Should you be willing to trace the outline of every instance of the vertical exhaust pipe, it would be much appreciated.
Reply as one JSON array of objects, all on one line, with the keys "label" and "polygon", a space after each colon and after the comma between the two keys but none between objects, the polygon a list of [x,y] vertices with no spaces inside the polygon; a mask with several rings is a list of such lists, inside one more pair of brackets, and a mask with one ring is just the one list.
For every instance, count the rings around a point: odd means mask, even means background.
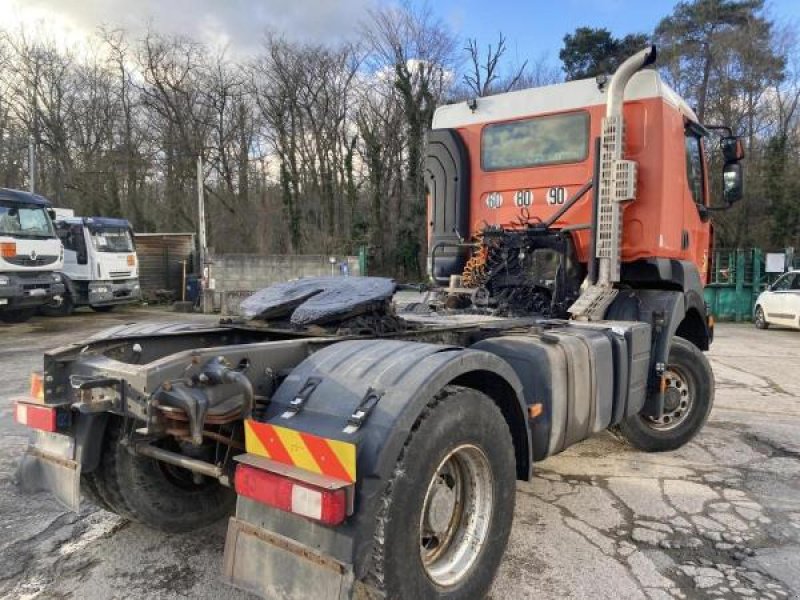
[{"label": "vertical exhaust pipe", "polygon": [[621,116],[625,89],[632,76],[641,69],[646,67],[655,63],[657,56],[657,50],[655,45],[651,45],[650,47],[642,50],[625,60],[618,68],[611,79],[608,90],[606,117]]},{"label": "vertical exhaust pipe", "polygon": [[[602,130],[595,172],[595,198],[593,220],[591,283],[569,309],[574,319],[593,320],[602,319],[617,293],[614,284],[620,280],[622,235],[622,203],[633,200],[636,194],[636,162],[623,159],[624,135],[623,109],[625,90],[632,76],[641,69],[655,62],[657,55],[656,46],[651,46],[626,59],[612,76],[607,93],[606,114],[602,124]],[[597,264],[597,278],[595,281],[594,262],[596,258]]]},{"label": "vertical exhaust pipe", "polygon": [[632,76],[641,69],[655,62],[657,55],[656,47],[652,45],[628,58],[620,65],[612,77],[609,85],[606,109],[606,116],[603,125],[599,190],[600,195],[598,220],[599,227],[596,233],[599,237],[595,244],[599,261],[599,284],[607,286],[619,281],[620,275],[622,224],[622,211],[617,194],[618,162],[623,160],[624,131],[623,108],[625,90]]}]

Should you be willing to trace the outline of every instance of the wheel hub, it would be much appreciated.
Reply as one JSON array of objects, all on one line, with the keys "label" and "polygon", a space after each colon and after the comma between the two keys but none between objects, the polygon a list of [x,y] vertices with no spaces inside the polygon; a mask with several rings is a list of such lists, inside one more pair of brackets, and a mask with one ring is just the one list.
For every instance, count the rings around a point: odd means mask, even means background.
[{"label": "wheel hub", "polygon": [[670,386],[665,391],[665,399],[664,410],[668,412],[673,412],[677,410],[680,406],[681,396],[679,390],[674,387]]},{"label": "wheel hub", "polygon": [[649,419],[651,428],[664,431],[673,429],[679,426],[689,417],[693,404],[693,397],[686,377],[677,369],[670,367],[664,374],[666,386],[664,393],[664,405],[662,417],[658,419]]},{"label": "wheel hub", "polygon": [[493,474],[488,459],[481,449],[473,445],[463,445],[452,450],[439,465],[430,482],[424,499],[419,527],[420,545],[420,556],[427,576],[439,586],[448,587],[458,584],[466,575],[477,559],[487,539],[494,501],[493,493]]},{"label": "wheel hub", "polygon": [[456,498],[455,491],[447,485],[445,478],[441,477],[436,483],[432,491],[429,500],[428,509],[426,513],[426,519],[429,530],[434,533],[441,534],[446,531],[454,515],[456,507]]}]

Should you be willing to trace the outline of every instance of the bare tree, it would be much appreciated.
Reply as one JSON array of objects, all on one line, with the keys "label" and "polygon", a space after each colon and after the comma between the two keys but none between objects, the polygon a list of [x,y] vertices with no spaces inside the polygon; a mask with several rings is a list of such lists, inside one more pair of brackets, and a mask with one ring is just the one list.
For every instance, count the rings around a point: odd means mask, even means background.
[{"label": "bare tree", "polygon": [[496,48],[489,44],[484,58],[482,58],[478,47],[477,39],[471,38],[467,40],[467,45],[464,50],[468,53],[470,66],[469,70],[463,75],[463,82],[475,96],[482,97],[498,93],[510,91],[516,87],[525,75],[528,61],[525,61],[508,76],[504,76],[501,72],[501,61],[507,50],[505,37],[500,32]]},{"label": "bare tree", "polygon": [[[425,139],[436,107],[446,101],[556,83],[562,75],[544,55],[515,63],[504,35],[484,49],[472,38],[461,53],[453,32],[425,5],[405,3],[370,11],[357,38],[346,43],[326,44],[292,41],[276,33],[266,36],[262,49],[245,61],[233,61],[226,52],[191,39],[149,32],[137,40],[121,30],[100,30],[88,48],[68,50],[51,38],[24,31],[0,31],[0,185],[25,188],[28,182],[27,145],[32,135],[39,156],[36,187],[60,205],[86,212],[125,216],[140,230],[192,230],[196,224],[196,157],[202,155],[211,245],[219,251],[317,252],[336,254],[354,252],[361,243],[371,248],[374,270],[405,278],[420,278],[425,239],[425,188],[421,173]],[[717,219],[717,237],[725,244],[800,245],[800,188],[794,175],[800,168],[800,74],[795,28],[769,21],[758,0],[729,2],[733,10],[716,17],[710,33],[701,12],[719,0],[692,0],[659,26],[658,36],[676,47],[666,53],[666,71],[692,100],[702,97],[707,120],[730,122],[748,137],[748,199]],[[583,65],[582,49],[576,47],[570,56]]]},{"label": "bare tree", "polygon": [[426,232],[424,223],[425,207],[425,190],[422,178],[422,160],[425,134],[430,127],[435,109],[452,83],[457,64],[456,39],[447,26],[433,14],[428,4],[416,7],[408,3],[371,10],[363,31],[370,53],[369,63],[375,73],[383,73],[392,78],[401,100],[404,113],[407,142],[406,151],[406,194],[409,206],[401,206],[400,215],[404,226],[398,232],[395,242],[398,269],[409,276],[417,277],[421,276],[420,255]]}]

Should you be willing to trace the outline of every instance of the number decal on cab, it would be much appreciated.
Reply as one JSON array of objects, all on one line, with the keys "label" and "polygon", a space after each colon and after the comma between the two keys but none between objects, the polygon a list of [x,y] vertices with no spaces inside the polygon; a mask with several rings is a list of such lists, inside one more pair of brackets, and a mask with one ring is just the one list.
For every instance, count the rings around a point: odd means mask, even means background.
[{"label": "number decal on cab", "polygon": [[501,207],[503,203],[503,198],[501,193],[497,192],[493,192],[488,194],[486,198],[486,204],[489,209],[496,209]]},{"label": "number decal on cab", "polygon": [[552,187],[548,190],[547,197],[547,201],[549,205],[563,205],[565,201],[566,197],[566,192],[565,187]]},{"label": "number decal on cab", "polygon": [[533,194],[531,190],[519,190],[514,195],[516,207],[528,207],[532,205],[533,201]]}]

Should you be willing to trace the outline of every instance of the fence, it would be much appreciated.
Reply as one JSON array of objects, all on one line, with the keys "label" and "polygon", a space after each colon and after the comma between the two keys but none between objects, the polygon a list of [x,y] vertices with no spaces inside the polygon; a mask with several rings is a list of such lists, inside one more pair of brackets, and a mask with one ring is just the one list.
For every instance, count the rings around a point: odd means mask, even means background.
[{"label": "fence", "polygon": [[356,256],[334,257],[319,255],[274,255],[229,254],[213,256],[209,274],[213,287],[213,309],[226,314],[236,314],[240,302],[252,293],[271,284],[309,276],[351,275],[356,276],[362,274],[363,260]]},{"label": "fence", "polygon": [[[721,320],[737,321],[751,320],[757,297],[764,289],[778,278],[783,271],[767,272],[766,255],[760,247],[750,249],[720,249],[713,251],[710,277],[704,292],[705,300],[716,319]],[[800,267],[800,256],[794,256],[793,248],[783,250],[785,257],[784,270]]]}]

